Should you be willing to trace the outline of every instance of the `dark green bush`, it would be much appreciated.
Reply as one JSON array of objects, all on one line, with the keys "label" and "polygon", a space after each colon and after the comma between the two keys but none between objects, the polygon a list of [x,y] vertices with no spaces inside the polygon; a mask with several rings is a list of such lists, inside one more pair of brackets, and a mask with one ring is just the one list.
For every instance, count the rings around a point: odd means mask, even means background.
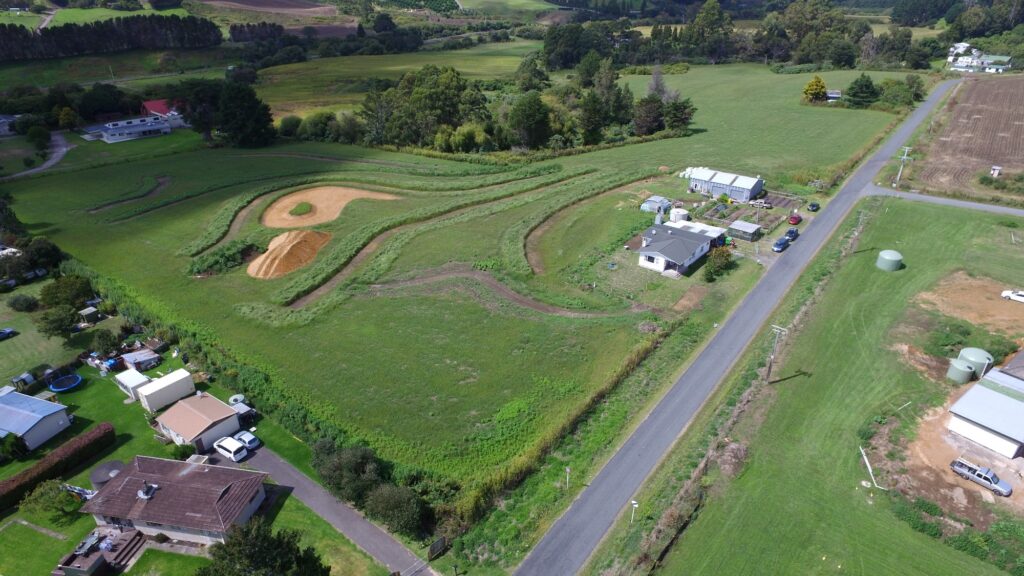
[{"label": "dark green bush", "polygon": [[423,531],[424,508],[423,503],[418,495],[408,487],[383,484],[373,489],[368,496],[366,502],[366,510],[367,514],[387,525],[392,531],[411,536],[418,536]]},{"label": "dark green bush", "polygon": [[242,264],[247,256],[255,251],[260,251],[258,247],[251,243],[243,240],[233,240],[205,254],[193,258],[188,267],[187,271],[189,275],[223,273]]},{"label": "dark green bush", "polygon": [[38,300],[32,296],[24,294],[19,294],[8,299],[7,303],[10,308],[16,311],[23,312],[30,312],[34,311],[38,308],[39,304]]}]

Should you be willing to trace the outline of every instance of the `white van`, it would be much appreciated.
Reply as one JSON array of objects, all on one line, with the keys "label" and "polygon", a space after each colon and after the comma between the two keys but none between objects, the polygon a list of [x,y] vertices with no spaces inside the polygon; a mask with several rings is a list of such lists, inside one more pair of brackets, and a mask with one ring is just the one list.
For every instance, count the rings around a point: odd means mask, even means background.
[{"label": "white van", "polygon": [[218,453],[235,462],[240,462],[248,456],[248,452],[245,446],[237,440],[231,437],[222,437],[214,443],[214,448]]}]

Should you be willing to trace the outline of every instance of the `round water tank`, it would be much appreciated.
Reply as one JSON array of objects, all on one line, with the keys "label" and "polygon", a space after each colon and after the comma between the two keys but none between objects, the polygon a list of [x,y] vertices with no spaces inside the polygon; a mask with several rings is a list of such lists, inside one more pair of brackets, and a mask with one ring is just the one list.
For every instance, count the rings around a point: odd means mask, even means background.
[{"label": "round water tank", "polygon": [[993,364],[994,360],[993,356],[983,349],[971,347],[967,347],[962,349],[958,357],[959,359],[964,361],[973,366],[978,377],[983,376]]},{"label": "round water tank", "polygon": [[947,378],[958,384],[967,384],[974,376],[975,372],[973,366],[967,362],[961,359],[952,359],[948,370],[946,374]]},{"label": "round water tank", "polygon": [[902,254],[894,250],[884,250],[880,252],[876,261],[876,267],[884,271],[897,271],[903,267],[903,259]]},{"label": "round water tank", "polygon": [[124,469],[125,464],[116,460],[112,460],[101,464],[95,467],[90,473],[90,480],[95,490],[99,490],[104,485],[119,474]]}]

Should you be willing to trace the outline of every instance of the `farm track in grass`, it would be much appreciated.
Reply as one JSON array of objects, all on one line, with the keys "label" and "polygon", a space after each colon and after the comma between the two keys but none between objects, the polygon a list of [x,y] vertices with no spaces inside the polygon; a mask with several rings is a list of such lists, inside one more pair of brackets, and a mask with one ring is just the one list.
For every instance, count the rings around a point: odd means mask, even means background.
[{"label": "farm track in grass", "polygon": [[140,194],[119,200],[108,202],[87,210],[88,214],[93,214],[105,211],[115,207],[154,197],[160,194],[165,188],[171,184],[171,178],[167,176],[156,177],[155,185]]},{"label": "farm track in grass", "polygon": [[[476,270],[464,265],[456,265],[444,269],[436,270],[414,278],[387,283],[370,285],[371,293],[378,294],[383,292],[436,283],[458,278],[475,280],[490,288],[495,294],[517,305],[542,313],[568,318],[602,318],[623,315],[623,312],[583,312],[562,308],[535,300],[513,290],[487,272]],[[651,307],[635,302],[627,312],[631,314],[652,311]]]},{"label": "farm track in grass", "polygon": [[390,229],[374,237],[359,250],[342,268],[329,279],[314,290],[290,303],[288,307],[294,310],[301,309],[318,300],[335,289],[348,279],[359,266],[378,251],[386,241],[402,231],[457,217],[471,210],[498,203],[521,195],[546,191],[584,176],[585,172],[570,175],[553,183],[528,188],[522,191],[508,195],[504,195],[481,203],[475,203],[423,220],[408,223]]}]

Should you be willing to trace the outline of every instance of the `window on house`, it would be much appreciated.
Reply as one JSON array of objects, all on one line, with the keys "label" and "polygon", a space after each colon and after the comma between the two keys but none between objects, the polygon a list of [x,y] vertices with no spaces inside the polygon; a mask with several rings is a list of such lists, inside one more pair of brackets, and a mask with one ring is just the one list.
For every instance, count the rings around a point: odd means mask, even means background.
[{"label": "window on house", "polygon": [[645,257],[646,261],[650,263],[654,263],[656,259],[652,256],[648,255],[646,256]]}]

